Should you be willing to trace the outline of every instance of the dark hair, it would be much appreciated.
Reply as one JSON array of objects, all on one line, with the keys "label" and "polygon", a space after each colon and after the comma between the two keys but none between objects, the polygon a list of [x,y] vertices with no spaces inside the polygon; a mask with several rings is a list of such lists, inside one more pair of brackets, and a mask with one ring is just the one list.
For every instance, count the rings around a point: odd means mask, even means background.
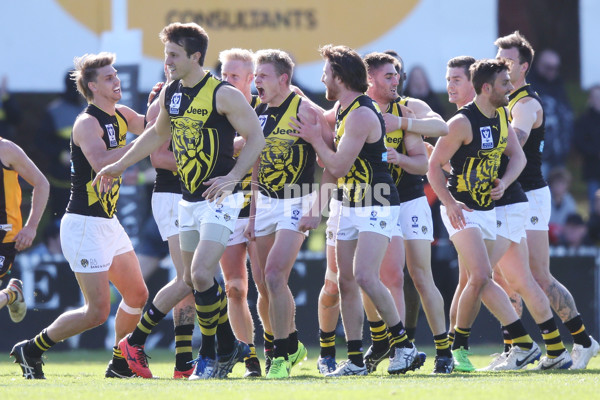
[{"label": "dark hair", "polygon": [[208,46],[209,37],[205,30],[199,25],[195,23],[182,23],[176,22],[170,24],[163,28],[159,35],[160,38],[163,43],[171,42],[183,47],[188,57],[189,57],[196,52],[200,52],[201,54],[198,65],[203,66]]},{"label": "dark hair", "polygon": [[394,63],[396,70],[399,74],[399,78],[398,93],[402,94],[404,83],[407,79],[407,75],[405,71],[405,64],[402,58],[396,51],[392,50],[387,50],[383,52],[395,58],[395,63]]},{"label": "dark hair", "polygon": [[367,67],[369,73],[377,69],[386,64],[392,64],[396,69],[397,60],[392,56],[385,53],[377,52],[373,52],[366,55],[363,59]]},{"label": "dark hair", "polygon": [[534,57],[535,52],[532,46],[522,34],[517,30],[510,34],[502,37],[498,38],[494,43],[498,48],[507,50],[513,48],[517,48],[519,55],[519,62],[522,64],[527,61],[528,67],[526,73],[527,74],[531,68]]},{"label": "dark hair", "polygon": [[473,57],[469,56],[459,56],[453,58],[448,61],[447,66],[449,68],[463,68],[467,79],[471,80],[471,76],[470,69],[471,65],[477,61]]},{"label": "dark hair", "polygon": [[366,92],[368,88],[367,71],[366,65],[358,53],[352,49],[346,46],[341,46],[325,45],[319,49],[321,56],[329,62],[332,68],[333,76],[338,78],[343,82],[347,89],[362,93]]},{"label": "dark hair", "polygon": [[493,85],[494,82],[498,74],[503,71],[508,71],[509,65],[505,59],[484,59],[478,60],[470,67],[471,80],[474,88],[477,94],[481,94],[482,88],[485,83]]}]

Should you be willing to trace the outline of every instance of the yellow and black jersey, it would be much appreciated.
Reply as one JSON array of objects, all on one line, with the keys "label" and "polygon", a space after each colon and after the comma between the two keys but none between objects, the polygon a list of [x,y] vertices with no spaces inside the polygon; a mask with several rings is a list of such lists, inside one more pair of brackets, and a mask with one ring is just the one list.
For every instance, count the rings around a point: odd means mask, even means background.
[{"label": "yellow and black jersey", "polygon": [[203,201],[202,193],[209,187],[202,183],[214,177],[228,175],[235,163],[233,156],[233,142],[235,135],[235,130],[224,115],[218,113],[216,107],[216,92],[224,85],[228,84],[217,79],[208,71],[203,79],[193,87],[184,87],[180,80],[173,81],[166,88],[164,105],[169,114],[171,123],[172,145],[177,165],[184,200],[192,202]]},{"label": "yellow and black jersey", "polygon": [[15,237],[22,227],[21,204],[21,189],[18,180],[18,174],[13,170],[5,166],[0,160],[0,243],[9,243],[14,242]]},{"label": "yellow and black jersey", "polygon": [[[545,113],[543,113],[543,119],[540,127],[532,129],[526,142],[523,148],[527,161],[526,165],[518,180],[525,192],[541,188],[547,186],[547,184],[543,177],[541,169],[542,161],[542,154],[544,146],[545,126]],[[542,106],[542,101],[536,92],[528,84],[513,92],[509,97],[509,121],[512,121],[512,110],[516,103],[523,98],[530,97],[536,99]]]},{"label": "yellow and black jersey", "polygon": [[507,144],[508,136],[508,124],[507,109],[498,107],[495,117],[489,118],[482,113],[475,103],[471,102],[458,110],[456,114],[463,114],[469,119],[472,131],[472,140],[469,144],[461,146],[450,160],[451,172],[448,182],[448,188],[456,200],[462,202],[472,209],[479,210],[490,210],[494,208],[494,202],[491,198],[491,191],[494,181],[497,177],[502,155]]},{"label": "yellow and black jersey", "polygon": [[[388,166],[393,179],[398,191],[400,202],[407,202],[425,195],[422,176],[408,173],[400,167],[390,163],[389,162]],[[394,148],[399,153],[407,155],[404,141],[405,131],[401,129],[395,131],[386,133],[386,146]],[[386,112],[399,117],[403,117],[400,105],[406,105],[408,99],[399,97],[388,105]]]},{"label": "yellow and black jersey", "polygon": [[345,122],[349,114],[360,107],[367,107],[376,114],[380,122],[381,128],[381,138],[375,143],[365,143],[347,175],[338,179],[338,186],[343,192],[343,205],[351,207],[362,207],[374,205],[389,205],[394,206],[400,203],[397,189],[388,168],[387,162],[382,160],[386,152],[385,141],[385,125],[378,105],[367,95],[360,95],[344,110],[338,109],[336,116],[336,132],[335,143],[337,147],[345,132]]},{"label": "yellow and black jersey", "polygon": [[[253,168],[250,169],[243,178],[240,183],[240,188],[245,192],[244,203],[242,208],[239,213],[238,218],[248,218],[250,213],[251,191],[252,172]],[[253,109],[256,109],[261,103],[259,96],[253,94],[250,104]]]},{"label": "yellow and black jersey", "polygon": [[266,142],[259,159],[258,182],[261,193],[267,196],[280,198],[287,197],[297,197],[302,195],[301,185],[314,183],[314,167],[316,159],[316,155],[312,145],[300,138],[289,135],[295,131],[289,125],[292,117],[298,118],[298,112],[302,98],[293,92],[277,107],[269,107],[265,104],[258,106],[257,112]]},{"label": "yellow and black jersey", "polygon": [[[108,192],[100,193],[99,184],[92,186],[96,173],[91,166],[80,147],[74,144],[71,133],[71,190],[70,199],[66,209],[68,213],[107,218],[112,218],[116,211],[116,205],[119,195],[122,178],[118,178]],[[111,115],[90,103],[84,112],[96,118],[103,131],[102,139],[109,151],[113,149],[120,148],[126,145],[127,120],[117,109],[115,115]]]}]

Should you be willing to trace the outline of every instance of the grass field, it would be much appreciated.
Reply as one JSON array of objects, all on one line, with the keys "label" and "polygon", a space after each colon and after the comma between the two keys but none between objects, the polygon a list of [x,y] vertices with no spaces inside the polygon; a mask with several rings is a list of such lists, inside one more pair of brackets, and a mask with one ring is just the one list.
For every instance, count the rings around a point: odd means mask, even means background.
[{"label": "grass field", "polygon": [[[19,367],[3,355],[0,362],[0,394],[3,399],[83,399],[87,400],[106,399],[166,399],[262,399],[293,400],[297,399],[362,400],[398,398],[403,400],[416,399],[449,399],[460,400],[483,399],[538,400],[561,399],[600,399],[600,356],[592,359],[588,369],[583,371],[553,371],[549,372],[519,371],[500,373],[454,373],[448,376],[432,376],[434,349],[419,349],[428,353],[428,358],[422,370],[399,376],[389,376],[386,371],[387,362],[382,363],[375,374],[364,377],[328,379],[319,376],[315,367],[318,349],[309,349],[309,358],[292,371],[293,377],[283,381],[268,381],[263,378],[252,380],[242,379],[243,366],[238,363],[229,379],[208,381],[176,381],[171,379],[174,359],[173,352],[165,350],[151,350],[150,366],[154,374],[162,378],[152,380],[132,379],[126,380],[104,379],[104,371],[110,355],[108,351],[49,352],[45,361],[46,380],[33,381],[22,379]],[[490,360],[489,353],[497,349],[478,347],[472,361],[476,367],[484,367]]]}]

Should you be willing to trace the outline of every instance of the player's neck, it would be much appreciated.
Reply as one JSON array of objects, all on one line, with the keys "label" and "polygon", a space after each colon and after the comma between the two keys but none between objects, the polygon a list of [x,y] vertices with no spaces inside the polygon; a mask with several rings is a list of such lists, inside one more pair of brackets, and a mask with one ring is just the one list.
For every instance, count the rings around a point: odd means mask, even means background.
[{"label": "player's neck", "polygon": [[488,118],[493,118],[496,114],[496,107],[489,102],[489,100],[480,96],[476,96],[474,100],[475,103],[478,108],[482,114],[483,114]]},{"label": "player's neck", "polygon": [[358,92],[350,90],[343,90],[338,98],[338,100],[340,104],[341,109],[344,110],[359,96],[363,94],[363,93]]},{"label": "player's neck", "polygon": [[181,78],[181,81],[184,87],[195,87],[206,75],[206,71],[204,71],[203,67],[199,66],[196,68],[189,72],[186,76]]},{"label": "player's neck", "polygon": [[115,101],[104,98],[97,98],[99,99],[94,98],[90,103],[94,105],[106,113],[110,115],[114,115],[116,112],[116,106],[117,102]]},{"label": "player's neck", "polygon": [[513,93],[527,84],[525,77],[522,78],[513,83],[514,89],[511,93],[511,94]]},{"label": "player's neck", "polygon": [[285,89],[280,91],[272,100],[268,102],[268,107],[277,107],[281,105],[290,95],[292,93],[291,89],[288,87]]}]

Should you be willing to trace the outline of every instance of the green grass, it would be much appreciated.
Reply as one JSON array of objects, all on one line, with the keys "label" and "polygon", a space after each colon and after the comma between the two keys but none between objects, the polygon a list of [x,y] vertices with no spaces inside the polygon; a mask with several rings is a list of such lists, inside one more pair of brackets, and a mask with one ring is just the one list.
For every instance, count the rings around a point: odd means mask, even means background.
[{"label": "green grass", "polygon": [[[355,377],[336,379],[327,379],[319,376],[315,366],[318,349],[309,349],[309,359],[293,369],[293,378],[280,381],[268,381],[262,378],[252,380],[242,379],[243,365],[236,366],[230,378],[226,380],[200,381],[176,381],[171,379],[174,359],[172,352],[164,350],[151,351],[150,365],[154,374],[162,378],[152,380],[134,379],[126,380],[104,379],[104,372],[110,353],[103,351],[48,352],[44,369],[47,380],[31,381],[21,378],[19,367],[3,356],[0,365],[0,392],[3,399],[83,399],[87,400],[106,399],[166,399],[224,399],[270,399],[293,400],[297,399],[360,400],[399,398],[397,399],[450,399],[459,400],[482,399],[537,400],[560,399],[597,399],[600,395],[600,357],[593,359],[586,371],[553,371],[549,372],[519,371],[500,373],[454,373],[448,376],[434,376],[430,374],[433,367],[433,349],[424,349],[429,356],[424,367],[418,371],[399,376],[389,376],[386,371],[386,362],[382,363],[375,374],[365,377]],[[476,367],[483,367],[491,360],[488,354],[495,349],[478,347],[472,360]]]}]

